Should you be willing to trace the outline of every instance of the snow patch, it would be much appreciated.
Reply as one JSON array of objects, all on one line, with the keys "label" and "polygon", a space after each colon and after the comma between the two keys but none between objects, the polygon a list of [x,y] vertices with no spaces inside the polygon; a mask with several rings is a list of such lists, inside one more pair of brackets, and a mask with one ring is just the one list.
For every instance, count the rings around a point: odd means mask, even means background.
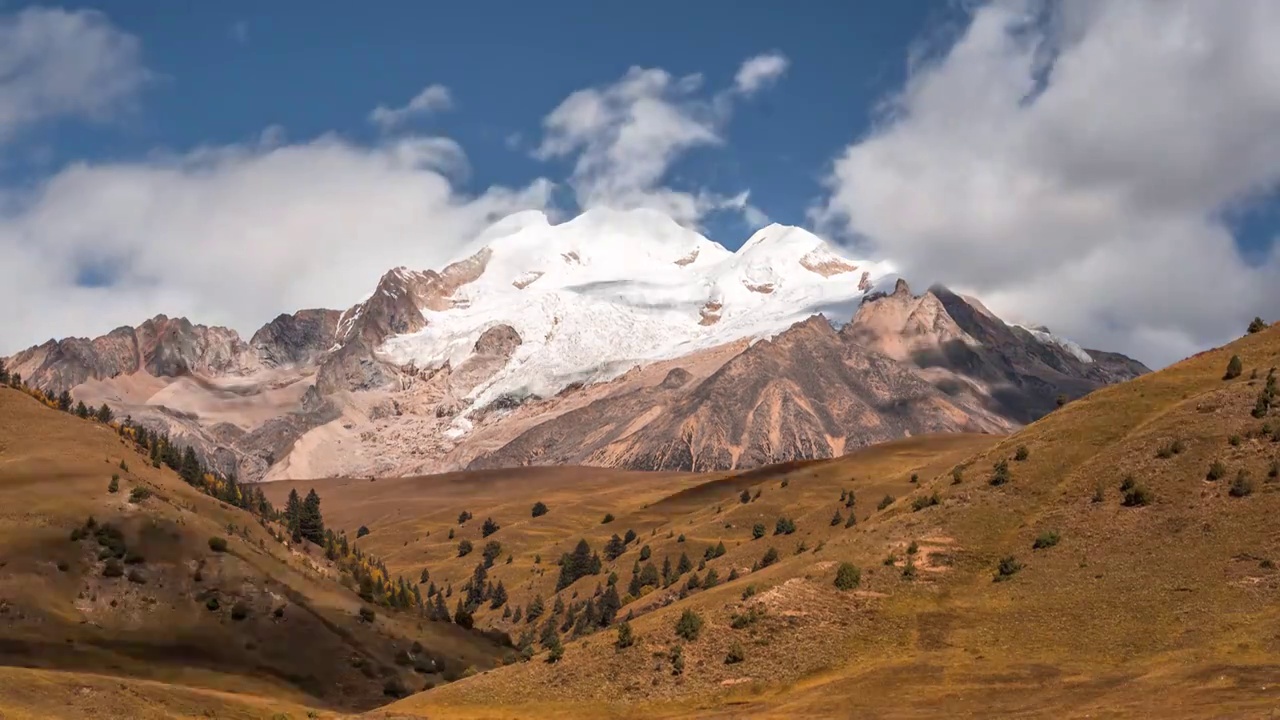
[{"label": "snow patch", "polygon": [[1048,345],[1056,345],[1084,363],[1093,363],[1094,359],[1078,344],[1068,339],[1055,335],[1040,328],[1018,325],[1014,325],[1025,330],[1042,343]]},{"label": "snow patch", "polygon": [[[455,306],[439,311],[423,310],[427,325],[419,332],[387,338],[380,352],[393,362],[424,367],[449,362],[456,368],[469,356],[479,335],[496,322],[512,326],[524,339],[507,364],[486,382],[472,390],[470,413],[505,395],[551,397],[571,384],[613,380],[633,367],[679,356],[737,340],[769,338],[816,313],[833,322],[848,322],[864,293],[860,271],[824,275],[805,268],[805,262],[821,261],[856,266],[876,280],[894,270],[886,263],[854,261],[806,230],[774,224],[759,231],[735,253],[653,210],[620,211],[593,209],[568,222],[552,226],[541,213],[523,213],[501,221],[481,235],[492,254],[483,275],[454,293]],[[470,431],[470,421],[459,416],[449,431],[455,439]],[[703,317],[709,306],[717,308],[718,321],[707,323]],[[482,246],[465,247],[460,257],[472,255]]]}]

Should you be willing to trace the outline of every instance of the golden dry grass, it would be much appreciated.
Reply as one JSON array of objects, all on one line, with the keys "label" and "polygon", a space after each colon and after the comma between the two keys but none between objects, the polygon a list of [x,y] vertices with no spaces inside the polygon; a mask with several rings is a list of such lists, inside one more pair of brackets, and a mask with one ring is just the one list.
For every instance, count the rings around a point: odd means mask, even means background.
[{"label": "golden dry grass", "polygon": [[[535,661],[493,671],[391,705],[437,717],[789,717],[804,716],[930,717],[963,715],[1033,717],[1263,717],[1280,710],[1280,537],[1275,529],[1280,483],[1265,476],[1280,455],[1280,412],[1266,418],[1275,434],[1259,437],[1265,421],[1249,415],[1269,368],[1280,364],[1280,330],[1271,329],[1124,385],[1103,389],[1006,438],[985,438],[950,454],[922,439],[920,459],[889,455],[878,471],[865,464],[896,444],[789,471],[789,488],[780,488],[781,477],[758,472],[752,479],[766,490],[759,503],[782,497],[778,506],[735,504],[733,480],[713,480],[695,508],[683,506],[689,492],[672,496],[683,512],[662,527],[685,533],[694,550],[724,534],[732,550],[715,567],[747,567],[770,544],[782,551],[783,562],[668,605],[643,598],[632,607],[648,611],[633,622],[640,644],[619,653],[611,630],[569,643],[559,664]],[[844,477],[856,476],[861,524],[854,531],[825,527]],[[744,541],[741,529],[776,512],[795,517],[801,531],[793,536]],[[905,495],[901,477],[924,460],[921,486],[882,512],[862,520],[882,491],[870,482],[889,482],[888,492]],[[672,628],[685,608],[702,613],[707,625],[696,642],[679,641]],[[839,561],[851,561],[864,570],[861,588],[844,594],[831,585]],[[1119,486],[1128,474],[1155,494],[1146,507],[1124,507]],[[730,618],[751,605],[766,608],[764,619],[744,629],[731,629]],[[1246,498],[1229,495],[1229,481],[1243,468],[1256,486]],[[1000,559],[1012,554],[1023,567],[1006,582],[993,582]],[[1232,353],[1246,365],[1244,377],[1226,382],[1221,377]],[[1008,460],[1011,481],[996,487],[988,483],[995,462]],[[1036,536],[1051,529],[1061,535],[1056,547],[1032,549]],[[668,649],[682,643],[685,671],[673,676]],[[1215,483],[1204,479],[1214,459],[1225,462],[1229,476]],[[746,661],[727,666],[724,655],[735,640],[746,650]],[[904,578],[906,548],[916,541],[915,579]],[[1185,449],[1171,458],[1157,458],[1157,449],[1177,438]],[[937,492],[941,504],[913,512],[911,501]],[[740,591],[750,583],[766,590],[744,602]],[[953,484],[951,466],[964,463],[963,482]],[[619,561],[624,583],[633,553]],[[1013,460],[1018,445],[1030,451],[1026,461]],[[654,556],[680,551],[664,543]],[[811,551],[792,555],[801,539]]]},{"label": "golden dry grass", "polygon": [[[589,468],[533,468],[420,478],[318,481],[267,486],[277,504],[292,487],[318,489],[328,523],[353,535],[362,523],[372,531],[357,544],[385,559],[391,572],[415,579],[425,566],[436,584],[460,589],[488,539],[504,546],[489,577],[503,580],[513,606],[539,595],[552,606],[559,557],[583,537],[598,551],[611,534],[633,529],[639,537],[620,558],[560,592],[565,601],[584,600],[613,571],[625,589],[642,547],[648,546],[656,566],[687,553],[695,565],[719,541],[728,552],[707,562],[723,583],[682,596],[683,580],[629,601],[637,644],[618,651],[612,628],[569,641],[558,664],[541,651],[532,660],[490,669],[367,713],[366,717],[494,718],[983,717],[1267,717],[1280,711],[1280,563],[1280,483],[1266,474],[1280,457],[1280,411],[1258,420],[1249,414],[1269,368],[1280,364],[1280,330],[1272,329],[1126,384],[1103,389],[1008,437],[964,435],[911,438],[828,460],[793,464],[740,474],[641,474]],[[267,678],[185,678],[168,709],[190,702],[221,702],[228,718],[305,699]],[[9,670],[11,677],[49,687],[21,708],[35,714],[97,676]],[[1153,494],[1154,502],[1140,508],[1122,505],[1120,484],[1128,475]],[[858,525],[831,524],[842,490],[855,491]],[[695,641],[677,638],[675,622],[686,609],[697,612],[706,623]],[[529,628],[485,607],[476,621],[517,635]],[[862,568],[857,589],[840,592],[832,583],[842,561]],[[1239,469],[1253,478],[1254,493],[1233,498],[1227,488]],[[1022,569],[1002,583],[994,581],[1001,558],[1015,556]],[[1225,382],[1221,376],[1233,352],[1244,360],[1245,376]],[[26,519],[20,536],[5,536],[0,514],[0,542],[6,551],[40,524]],[[987,481],[997,461],[1008,461],[1010,482],[994,487]],[[1214,459],[1226,464],[1227,478],[1209,482],[1204,474]],[[1061,538],[1052,548],[1032,549],[1037,536],[1052,530]],[[795,534],[772,534],[780,515],[796,521]],[[768,547],[779,552],[779,563],[752,570]],[[502,525],[489,539],[479,537],[486,516]],[[459,558],[456,543],[464,537],[476,545],[473,554]],[[670,650],[680,645],[684,671],[675,674]],[[1182,452],[1159,458],[1158,449],[1179,440]],[[551,511],[532,519],[529,508],[540,499]],[[742,662],[724,662],[733,645],[742,650]],[[733,617],[750,613],[757,619],[734,628]],[[428,623],[422,632],[442,633],[452,626]],[[56,459],[43,458],[40,472],[57,470]],[[876,505],[887,493],[897,499],[881,511]],[[752,539],[755,523],[765,524],[766,536]],[[740,503],[743,488],[758,499]],[[459,526],[462,509],[475,517]],[[937,494],[938,504],[914,503]]]},{"label": "golden dry grass", "polygon": [[[493,666],[501,648],[459,628],[382,614],[373,624],[358,621],[359,599],[336,582],[333,569],[318,556],[281,545],[251,515],[199,493],[167,470],[154,469],[110,428],[48,409],[26,395],[0,388],[0,665],[116,676],[173,685],[174,698],[216,698],[203,691],[272,699],[288,705],[357,710],[383,703],[384,678],[398,674],[415,690],[424,680],[394,664],[393,654],[417,641],[456,668]],[[103,575],[106,564],[93,537],[72,541],[69,535],[90,518],[120,528],[133,561],[124,568],[138,580]],[[31,712],[48,718],[27,689],[58,686],[56,673],[36,673],[11,686],[0,684],[0,716]],[[215,536],[227,539],[228,552],[212,552],[208,540]],[[138,503],[129,500],[133,489],[146,489],[151,495]],[[242,603],[248,616],[237,620],[230,610]],[[119,492],[107,491],[112,474],[119,475]]]}]

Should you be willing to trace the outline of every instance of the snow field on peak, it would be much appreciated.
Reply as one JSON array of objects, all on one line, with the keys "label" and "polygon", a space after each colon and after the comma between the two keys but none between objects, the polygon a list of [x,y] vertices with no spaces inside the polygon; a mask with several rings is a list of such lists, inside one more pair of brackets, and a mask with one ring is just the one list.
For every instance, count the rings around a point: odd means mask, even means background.
[{"label": "snow field on peak", "polygon": [[[848,321],[864,293],[859,286],[864,270],[873,280],[893,270],[886,264],[854,262],[805,230],[772,225],[756,233],[736,254],[656,212],[592,210],[569,222],[551,226],[538,212],[502,220],[482,236],[492,253],[483,275],[454,293],[455,307],[441,311],[423,310],[427,325],[420,332],[388,338],[379,351],[391,362],[429,367],[448,361],[455,368],[470,355],[479,336],[490,327],[504,323],[515,329],[523,341],[505,367],[472,393],[473,408],[482,407],[503,394],[551,396],[573,383],[611,380],[636,366],[676,357],[743,338],[767,338],[819,312],[836,322]],[[837,261],[857,269],[825,277],[801,265],[804,256]],[[718,322],[699,324],[708,302],[720,304]],[[453,432],[467,432],[461,424]]]}]

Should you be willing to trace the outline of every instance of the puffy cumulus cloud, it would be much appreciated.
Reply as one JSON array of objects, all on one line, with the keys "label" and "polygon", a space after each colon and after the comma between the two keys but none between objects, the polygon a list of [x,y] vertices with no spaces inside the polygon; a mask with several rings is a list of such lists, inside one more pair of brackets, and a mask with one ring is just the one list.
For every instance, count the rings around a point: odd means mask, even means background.
[{"label": "puffy cumulus cloud", "polygon": [[749,59],[743,63],[735,77],[735,85],[738,91],[746,95],[751,95],[777,81],[785,72],[789,64],[788,58],[778,52],[770,52]]},{"label": "puffy cumulus cloud", "polygon": [[671,166],[693,148],[721,146],[724,142],[722,130],[731,117],[735,92],[747,96],[779,77],[787,62],[779,54],[748,59],[743,65],[733,88],[712,94],[704,93],[702,75],[674,76],[664,70],[633,67],[614,84],[574,91],[543,119],[544,137],[533,155],[540,159],[576,157],[569,182],[582,209],[605,206],[621,209],[644,207],[663,211],[681,223],[695,225],[705,214],[717,210],[737,210],[750,221],[764,215],[746,201],[746,194],[727,196],[705,189],[680,191],[662,185]]},{"label": "puffy cumulus cloud", "polygon": [[0,306],[8,309],[0,318],[1,353],[56,337],[100,333],[162,312],[235,328],[246,336],[277,313],[307,307],[347,307],[369,292],[380,275],[394,266],[439,267],[495,219],[522,209],[545,207],[550,184],[539,180],[522,189],[493,188],[475,197],[458,194],[445,173],[454,169],[462,152],[448,140],[410,137],[374,147],[356,146],[332,136],[294,144],[270,143],[210,148],[134,163],[67,167],[28,195],[0,198]]},{"label": "puffy cumulus cloud", "polygon": [[101,13],[85,10],[70,12],[57,9],[30,8],[12,15],[0,15],[0,143],[10,140],[24,127],[43,120],[63,116],[103,119],[129,101],[150,76],[141,63],[139,44],[135,38],[114,28]]},{"label": "puffy cumulus cloud", "polygon": [[389,108],[381,104],[369,113],[369,121],[385,131],[389,131],[407,122],[412,118],[425,116],[449,110],[453,107],[453,98],[448,88],[437,83],[428,86],[416,95],[404,106],[397,108]]},{"label": "puffy cumulus cloud", "polygon": [[1280,255],[1274,243],[1251,263],[1241,252],[1224,217],[1275,191],[1280,178],[1280,49],[1271,30],[1280,26],[1280,5],[1269,0],[1180,1],[1128,0],[1109,2],[1091,0],[1050,6],[1029,2],[999,2],[978,6],[958,39],[917,66],[874,130],[842,152],[830,177],[830,195],[816,213],[820,223],[894,259],[909,276],[979,293],[996,312],[1041,323],[1092,346],[1124,351],[1157,366],[1238,335],[1251,316],[1280,314]]}]

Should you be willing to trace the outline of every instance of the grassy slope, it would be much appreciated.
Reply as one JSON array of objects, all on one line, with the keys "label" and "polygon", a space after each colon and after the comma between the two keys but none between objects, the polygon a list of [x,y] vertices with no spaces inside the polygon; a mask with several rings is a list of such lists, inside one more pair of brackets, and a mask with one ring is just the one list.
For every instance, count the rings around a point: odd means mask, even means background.
[{"label": "grassy slope", "polygon": [[[1265,422],[1249,415],[1269,367],[1280,365],[1280,330],[1271,329],[1124,385],[1102,389],[1006,439],[976,439],[947,451],[934,440],[917,441],[923,457],[894,457],[893,444],[792,471],[788,489],[763,472],[752,479],[766,489],[759,504],[738,505],[732,481],[713,481],[697,492],[702,502],[685,504],[689,492],[665,502],[680,509],[660,529],[686,533],[693,551],[722,536],[732,550],[714,563],[723,578],[731,566],[746,567],[771,544],[783,552],[783,563],[643,615],[633,623],[641,642],[627,651],[615,652],[611,630],[569,644],[561,663],[534,662],[507,667],[409,698],[390,707],[443,717],[828,716],[918,717],[970,713],[1034,717],[1103,716],[1219,717],[1255,715],[1280,708],[1280,570],[1280,539],[1273,522],[1280,507],[1280,483],[1267,478],[1268,466],[1280,456],[1280,441],[1257,436]],[[826,526],[842,485],[858,476],[860,518],[883,491],[870,482],[893,484],[925,460],[920,489],[849,531]],[[685,607],[700,611],[708,623],[697,641],[684,643],[685,671],[674,677],[668,657],[675,621]],[[744,540],[751,521],[780,511],[796,517],[801,532],[791,537]],[[1124,508],[1118,486],[1129,473],[1155,494],[1153,505]],[[832,585],[837,560],[863,567],[860,590],[841,594]],[[729,628],[730,617],[748,604],[767,607],[766,619],[740,631]],[[1227,486],[1239,469],[1251,474],[1256,491],[1245,498],[1230,497]],[[1025,567],[1007,582],[993,582],[999,558],[1013,554]],[[915,580],[904,579],[902,556],[912,539],[921,546]],[[1009,458],[1012,481],[997,488],[986,483],[994,462]],[[1224,382],[1223,372],[1232,353],[1244,359],[1244,377]],[[937,491],[942,504],[912,513],[910,499]],[[1055,548],[1032,550],[1036,536],[1055,529],[1063,538]],[[746,649],[746,662],[727,666],[722,660],[734,639]],[[1204,478],[1212,460],[1225,462],[1228,477],[1213,483]],[[1157,448],[1177,438],[1186,450],[1168,459],[1157,458]],[[809,548],[825,537],[822,551],[790,555],[807,532]],[[963,458],[968,466],[961,484],[952,484],[950,467]],[[748,583],[767,590],[744,603],[739,597]],[[635,548],[617,563],[625,585]],[[1019,444],[1030,450],[1027,461],[1011,460]],[[1273,411],[1268,421],[1280,436],[1280,412]],[[892,552],[899,558],[892,568],[881,562]],[[675,546],[654,547],[658,559]]]},{"label": "grassy slope", "polygon": [[[107,674],[145,682],[123,695],[137,697],[150,716],[163,716],[164,706],[153,707],[154,697],[172,697],[174,715],[187,715],[186,707],[215,709],[229,702],[217,692],[243,694],[236,702],[249,708],[267,701],[343,709],[363,709],[383,702],[384,673],[402,675],[411,688],[421,688],[424,679],[394,665],[393,654],[416,641],[456,666],[492,667],[499,655],[498,647],[452,626],[417,622],[382,615],[372,624],[358,622],[359,598],[335,582],[331,569],[311,555],[277,544],[252,516],[196,492],[167,470],[154,469],[108,428],[51,410],[18,392],[0,388],[0,650],[0,666],[23,666],[33,670],[4,669],[6,675],[24,678],[19,683],[0,682],[0,715],[49,717],[30,688],[65,688],[69,672]],[[129,550],[145,561],[125,568],[141,571],[145,584],[106,576],[93,538],[72,542],[68,536],[90,516],[122,528]],[[214,535],[228,539],[228,553],[212,553],[207,542]],[[150,489],[152,496],[137,505],[128,500],[133,487]],[[234,621],[230,608],[244,602],[249,617]],[[113,473],[121,474],[119,493],[106,489]],[[169,695],[156,692],[157,682],[176,685]],[[215,612],[205,605],[210,596],[219,599]],[[354,666],[358,656],[368,672]]]}]

